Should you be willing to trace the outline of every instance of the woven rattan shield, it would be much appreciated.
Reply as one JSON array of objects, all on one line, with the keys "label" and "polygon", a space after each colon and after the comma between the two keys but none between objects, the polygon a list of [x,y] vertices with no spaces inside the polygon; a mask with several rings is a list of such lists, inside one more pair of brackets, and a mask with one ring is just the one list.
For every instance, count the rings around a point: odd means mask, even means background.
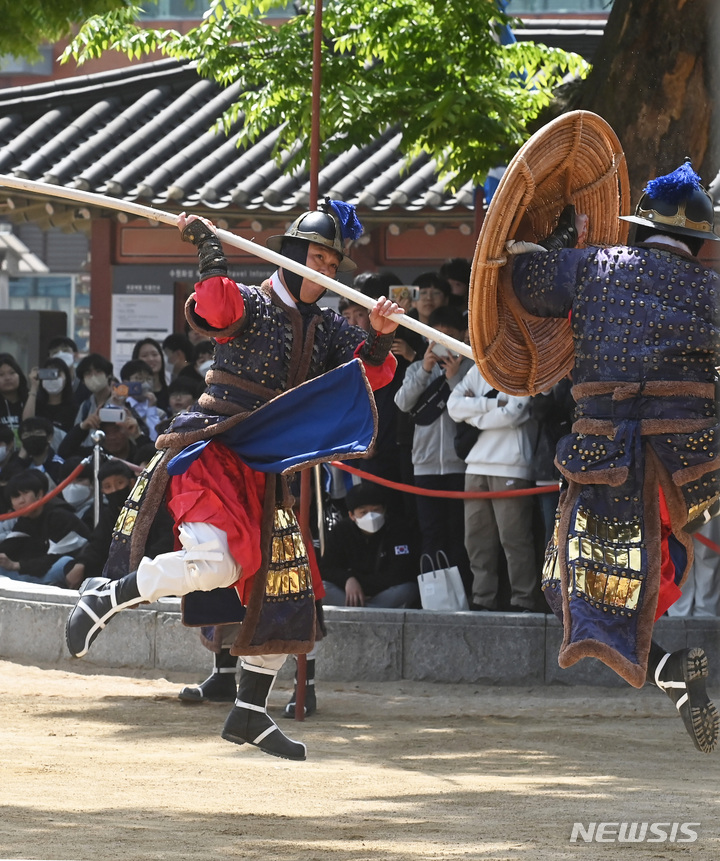
[{"label": "woven rattan shield", "polygon": [[485,217],[473,260],[469,308],[470,338],[476,363],[483,377],[499,391],[521,396],[547,390],[573,368],[573,344],[569,320],[535,317],[522,308],[510,284],[511,269],[504,245],[512,239],[531,241],[542,239],[552,232],[565,205],[574,204],[577,212],[589,215],[588,245],[611,245],[625,242],[628,227],[618,216],[628,214],[629,191],[626,161],[619,140],[610,126],[599,115],[586,111],[575,111],[558,117],[534,134],[514,156],[502,178]]}]

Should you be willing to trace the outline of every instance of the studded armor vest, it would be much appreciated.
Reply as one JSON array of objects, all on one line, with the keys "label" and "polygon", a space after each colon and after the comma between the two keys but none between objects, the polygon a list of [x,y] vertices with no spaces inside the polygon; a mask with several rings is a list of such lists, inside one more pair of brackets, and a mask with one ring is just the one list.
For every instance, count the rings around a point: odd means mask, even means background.
[{"label": "studded armor vest", "polygon": [[548,548],[542,584],[551,607],[564,622],[565,635],[558,662],[567,667],[586,655],[600,658],[636,687],[643,685],[652,630],[658,604],[661,561],[660,487],[667,503],[673,533],[669,538],[670,552],[683,579],[692,560],[692,540],[682,527],[720,497],[718,427],[715,400],[715,369],[720,363],[720,332],[717,326],[719,276],[691,257],[665,247],[647,246],[563,250],[519,255],[513,263],[513,288],[524,307],[536,316],[571,317],[575,351],[572,392],[578,406],[572,432],[558,444],[556,463],[567,485],[558,510],[555,537]]}]

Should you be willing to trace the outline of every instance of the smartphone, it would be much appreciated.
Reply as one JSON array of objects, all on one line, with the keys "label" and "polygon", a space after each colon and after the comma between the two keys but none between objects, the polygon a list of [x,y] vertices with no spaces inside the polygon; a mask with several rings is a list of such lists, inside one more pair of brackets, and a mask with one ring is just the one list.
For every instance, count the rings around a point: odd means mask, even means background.
[{"label": "smartphone", "polygon": [[431,350],[434,354],[440,358],[457,358],[457,354],[454,353],[442,344],[436,343],[432,346]]},{"label": "smartphone", "polygon": [[54,380],[59,378],[60,372],[58,368],[40,368],[37,372],[38,380]]},{"label": "smartphone", "polygon": [[411,285],[391,285],[389,288],[389,298],[396,303],[409,300],[416,301],[419,296],[419,287]]},{"label": "smartphone", "polygon": [[104,422],[120,423],[125,421],[126,416],[125,409],[117,407],[104,407],[99,410],[98,414],[101,421]]},{"label": "smartphone", "polygon": [[143,383],[139,381],[122,381],[122,385],[127,389],[126,395],[137,399],[141,397],[143,393]]}]

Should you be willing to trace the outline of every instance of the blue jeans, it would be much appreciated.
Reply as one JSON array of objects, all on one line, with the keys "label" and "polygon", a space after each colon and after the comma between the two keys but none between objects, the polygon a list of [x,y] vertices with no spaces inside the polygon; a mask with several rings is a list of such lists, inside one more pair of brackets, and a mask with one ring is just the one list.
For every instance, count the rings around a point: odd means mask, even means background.
[{"label": "blue jeans", "polygon": [[[366,597],[365,607],[386,608],[405,608],[419,606],[419,590],[417,582],[409,582],[390,587],[371,597]],[[346,599],[345,590],[328,581],[323,581],[326,593],[323,604],[327,606],[346,606]]]},{"label": "blue jeans", "polygon": [[69,562],[72,566],[75,560],[69,556],[64,556],[55,561],[50,568],[43,576],[39,577],[21,574],[20,572],[8,570],[0,567],[0,575],[4,576],[12,580],[67,588],[67,584],[65,580],[65,570]]}]

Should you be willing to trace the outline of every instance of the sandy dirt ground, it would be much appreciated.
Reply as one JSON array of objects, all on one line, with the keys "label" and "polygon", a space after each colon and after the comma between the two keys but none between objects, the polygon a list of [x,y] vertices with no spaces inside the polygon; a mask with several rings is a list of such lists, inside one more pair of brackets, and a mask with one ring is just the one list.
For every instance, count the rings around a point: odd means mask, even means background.
[{"label": "sandy dirt ground", "polygon": [[[458,859],[524,861],[532,859],[720,859],[720,756],[696,753],[669,701],[655,689],[509,688],[413,683],[319,683],[319,713],[301,724],[277,717],[284,729],[309,745],[309,760],[300,764],[271,757],[251,747],[233,745],[218,737],[228,707],[220,704],[184,705],[175,698],[179,685],[195,679],[96,673],[75,662],[56,669],[0,661],[0,838],[0,858],[82,861],[117,859],[262,859],[266,861],[391,861]],[[575,823],[692,823],[696,841],[666,840],[617,845],[617,827],[601,833],[614,842],[570,842]],[[272,711],[278,716],[289,694],[286,682],[271,694]]]}]

